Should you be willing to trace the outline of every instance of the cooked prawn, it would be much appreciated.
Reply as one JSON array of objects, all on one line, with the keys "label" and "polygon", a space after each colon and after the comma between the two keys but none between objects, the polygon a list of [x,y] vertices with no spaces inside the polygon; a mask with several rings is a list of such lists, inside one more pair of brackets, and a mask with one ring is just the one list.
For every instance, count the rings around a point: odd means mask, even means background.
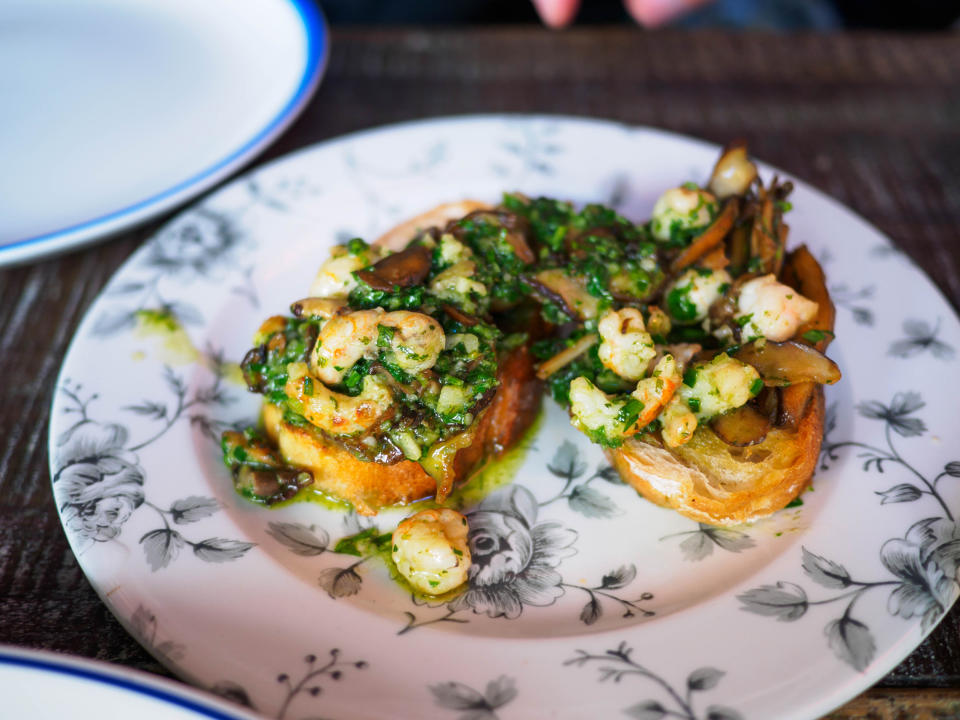
[{"label": "cooked prawn", "polygon": [[643,404],[643,408],[640,412],[634,425],[626,430],[625,434],[629,435],[634,434],[652,422],[671,399],[682,381],[682,377],[679,371],[676,361],[672,355],[666,353],[657,364],[650,377],[640,380],[631,395]]},{"label": "cooked prawn", "polygon": [[818,312],[818,304],[803,296],[794,289],[777,281],[774,275],[770,274],[749,281],[741,287],[738,302],[739,317],[737,323],[743,323],[741,333],[744,340],[762,336],[777,343],[790,339],[801,325],[813,319]]},{"label": "cooked prawn", "polygon": [[436,320],[422,313],[407,311],[386,312],[380,308],[347,313],[330,318],[321,329],[311,359],[311,368],[318,378],[328,385],[339,383],[347,371],[361,358],[374,358],[382,351],[389,355],[389,359],[405,371],[416,374],[431,367],[435,364],[446,342],[442,328]]},{"label": "cooked prawn", "polygon": [[603,365],[625,379],[632,381],[642,378],[650,361],[656,353],[652,337],[646,330],[642,314],[635,308],[626,307],[618,311],[610,311],[601,318],[598,324],[598,330],[602,341],[598,350],[598,356]]},{"label": "cooked prawn", "polygon": [[460,513],[452,509],[441,508],[422,511],[402,521],[392,535],[392,556],[398,570],[415,588],[427,594],[437,595],[450,591],[467,581],[471,558],[467,540],[469,528],[466,518]]},{"label": "cooked prawn", "polygon": [[301,403],[304,418],[322,430],[335,435],[351,435],[367,431],[376,426],[393,408],[393,395],[381,379],[373,375],[368,375],[364,378],[361,393],[355,397],[331,390],[318,378],[312,375],[305,363],[291,363],[287,366],[288,379],[284,389],[287,396]]}]

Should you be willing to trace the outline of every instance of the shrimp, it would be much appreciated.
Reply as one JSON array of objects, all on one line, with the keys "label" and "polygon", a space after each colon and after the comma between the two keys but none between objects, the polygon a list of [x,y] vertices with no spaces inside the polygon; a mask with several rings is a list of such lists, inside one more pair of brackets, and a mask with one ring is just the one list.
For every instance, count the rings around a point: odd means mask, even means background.
[{"label": "shrimp", "polygon": [[598,330],[602,340],[598,352],[598,356],[603,365],[625,379],[635,381],[642,378],[650,361],[656,353],[651,335],[646,330],[642,314],[637,309],[628,307],[620,310],[606,313],[598,323]]},{"label": "shrimp", "polygon": [[664,442],[668,447],[674,448],[686,443],[693,435],[698,426],[697,416],[691,411],[686,403],[679,394],[675,394],[663,411],[661,415],[662,426],[661,435]]},{"label": "shrimp", "polygon": [[398,570],[416,589],[430,595],[438,595],[452,590],[467,581],[472,560],[467,540],[469,528],[466,518],[459,512],[445,508],[422,511],[402,521],[392,535],[392,556]]},{"label": "shrimp", "polygon": [[415,374],[433,366],[444,348],[445,338],[442,328],[436,320],[422,313],[407,311],[386,312],[380,308],[356,311],[332,317],[321,328],[311,359],[311,368],[318,378],[328,385],[339,383],[348,370],[361,358],[375,358],[382,351],[402,370]]},{"label": "shrimp", "polygon": [[347,246],[340,245],[334,247],[331,251],[331,256],[321,266],[310,288],[309,295],[313,297],[334,298],[346,298],[357,283],[353,273],[374,263],[385,256],[387,252],[378,246],[367,246],[354,251],[349,250]]},{"label": "shrimp", "polygon": [[[380,326],[393,329],[389,336],[389,347],[395,363],[409,373],[416,374],[434,366],[440,353],[445,347],[445,336],[442,328],[436,320],[423,313],[402,310],[388,313],[380,320]],[[378,345],[382,344],[379,337]]]},{"label": "shrimp", "polygon": [[777,281],[774,275],[770,274],[750,280],[741,287],[738,302],[738,323],[742,325],[741,335],[744,340],[762,337],[775,342],[780,342],[790,339],[801,325],[813,319],[818,312],[818,304],[806,298],[792,288]]},{"label": "shrimp", "polygon": [[571,382],[569,388],[570,408],[573,423],[594,440],[606,445],[616,445],[625,438],[635,434],[651,423],[674,395],[682,379],[673,356],[667,354],[658,362],[651,376],[640,380],[631,396],[624,400],[612,398],[598,388],[587,377],[578,377]]},{"label": "shrimp", "polygon": [[311,369],[320,380],[329,385],[340,383],[344,375],[361,358],[375,355],[378,336],[378,325],[386,313],[381,307],[373,309],[356,311],[332,317],[321,327],[311,358]]},{"label": "shrimp", "polygon": [[676,361],[672,355],[666,353],[657,364],[650,377],[640,380],[631,396],[642,403],[643,407],[633,425],[627,429],[626,434],[634,434],[654,420],[674,395],[682,380]]},{"label": "shrimp", "polygon": [[691,268],[680,275],[664,291],[666,306],[672,320],[679,324],[690,324],[699,322],[707,317],[711,305],[719,299],[730,285],[732,278],[724,269],[714,271],[704,268]]},{"label": "shrimp", "polygon": [[713,219],[713,214],[717,207],[716,197],[709,192],[696,188],[678,187],[667,190],[656,202],[652,211],[651,230],[654,237],[664,242],[671,239],[673,229],[688,230],[707,226]]},{"label": "shrimp", "polygon": [[754,367],[724,353],[720,353],[709,362],[694,366],[690,371],[690,377],[680,390],[680,394],[699,419],[706,419],[737,408],[747,403],[763,386],[759,373]]},{"label": "shrimp", "polygon": [[376,426],[393,408],[393,395],[382,380],[373,375],[368,375],[364,378],[361,393],[355,397],[333,391],[311,373],[305,363],[291,363],[287,365],[288,377],[284,390],[288,397],[301,403],[303,417],[312,424],[333,435],[352,435],[365,432]]}]

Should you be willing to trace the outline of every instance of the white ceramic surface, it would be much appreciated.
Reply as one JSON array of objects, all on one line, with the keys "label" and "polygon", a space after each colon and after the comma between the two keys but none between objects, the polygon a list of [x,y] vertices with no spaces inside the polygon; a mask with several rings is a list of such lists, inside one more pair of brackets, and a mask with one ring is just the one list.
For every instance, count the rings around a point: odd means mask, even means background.
[{"label": "white ceramic surface", "polygon": [[[719,149],[701,142],[646,128],[571,118],[489,116],[427,121],[360,133],[299,152],[245,176],[171,222],[117,273],[82,323],[63,366],[52,411],[50,446],[54,493],[68,537],[87,576],[116,615],[146,647],[182,677],[207,688],[228,681],[241,687],[259,709],[281,718],[574,718],[627,715],[637,718],[816,718],[876,682],[917,645],[957,596],[960,453],[956,425],[958,321],[936,288],[872,227],[821,193],[798,182],[789,219],[793,243],[806,242],[824,266],[838,309],[837,338],[829,351],[846,373],[840,385],[829,388],[827,433],[818,473],[802,504],[753,525],[723,530],[705,527],[643,501],[611,472],[601,456],[551,402],[511,484],[494,491],[470,512],[472,551],[480,570],[467,593],[446,604],[423,605],[406,596],[376,559],[333,553],[336,540],[370,526],[372,522],[304,502],[268,512],[235,496],[215,439],[224,426],[255,419],[259,402],[232,378],[256,326],[303,294],[331,244],[356,235],[367,237],[440,202],[466,197],[495,200],[503,189],[612,204],[631,219],[646,218],[659,192],[688,180],[705,181]],[[391,530],[401,515],[387,512],[373,521],[380,532]]]},{"label": "white ceramic surface", "polygon": [[272,141],[298,114],[317,85],[326,58],[327,38],[323,20],[311,0],[144,0],[4,0],[0,8],[0,266],[71,248],[139,223],[200,193],[231,173]]},{"label": "white ceramic surface", "polygon": [[139,720],[256,720],[257,716],[231,703],[167,680],[116,666],[53,653],[32,651],[8,646],[0,646],[0,693],[3,699],[0,717],[22,720],[102,720],[109,718],[130,717]]}]

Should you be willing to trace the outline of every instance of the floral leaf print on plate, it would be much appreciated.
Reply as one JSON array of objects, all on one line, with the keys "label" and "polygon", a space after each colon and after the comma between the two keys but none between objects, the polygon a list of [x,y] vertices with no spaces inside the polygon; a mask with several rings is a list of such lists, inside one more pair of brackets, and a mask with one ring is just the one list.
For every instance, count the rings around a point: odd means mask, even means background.
[{"label": "floral leaf print on plate", "polygon": [[482,693],[462,683],[452,681],[430,686],[430,691],[433,695],[437,706],[461,713],[456,720],[500,720],[496,711],[509,703],[516,698],[518,693],[514,677],[502,676],[487,683],[486,688]]},{"label": "floral leaf print on plate", "polygon": [[[803,586],[782,581],[752,589],[738,596],[744,610],[788,622],[799,620],[814,606],[839,604],[843,609],[841,616],[830,620],[824,629],[830,648],[838,658],[860,671],[864,671],[876,655],[876,639],[867,622],[852,615],[857,602],[868,591],[883,588],[890,589],[887,605],[888,612],[903,619],[920,618],[923,629],[929,629],[951,604],[960,590],[956,574],[960,563],[960,528],[938,487],[941,479],[960,477],[960,462],[951,461],[931,480],[914,467],[894,445],[894,433],[906,439],[921,437],[928,430],[924,420],[913,415],[926,407],[922,397],[916,392],[896,393],[889,405],[874,401],[862,403],[857,408],[862,417],[883,422],[887,447],[883,448],[857,441],[825,442],[823,466],[839,459],[840,449],[857,448],[865,472],[883,474],[892,467],[899,467],[920,484],[903,482],[881,491],[875,491],[882,505],[918,502],[926,496],[935,501],[934,512],[942,512],[942,516],[927,517],[912,524],[903,536],[887,540],[880,546],[880,560],[894,579],[867,581],[856,579],[844,565],[802,547],[802,568],[808,579],[838,593],[811,600]],[[835,426],[830,422],[828,432]]]},{"label": "floral leaf print on plate", "polygon": [[345,671],[351,668],[358,670],[365,670],[369,665],[366,661],[362,660],[345,661],[341,656],[341,651],[336,648],[330,650],[328,658],[322,662],[315,654],[308,654],[303,658],[306,668],[301,675],[292,677],[286,673],[282,673],[277,676],[276,681],[285,688],[286,694],[277,714],[277,720],[287,720],[291,707],[299,696],[306,695],[315,699],[324,691],[324,687],[321,683],[325,678],[337,682],[343,679]]},{"label": "floral leaf print on plate", "polygon": [[685,560],[692,561],[700,561],[711,555],[716,547],[729,552],[738,553],[756,546],[755,541],[744,531],[738,529],[715,527],[699,523],[696,530],[679,532],[660,538],[661,541],[679,537],[686,538],[678,544]]},{"label": "floral leaf print on plate", "polygon": [[903,332],[907,337],[893,342],[888,352],[890,355],[901,358],[910,358],[922,353],[928,352],[935,358],[946,361],[953,359],[955,352],[952,346],[938,339],[941,321],[938,317],[935,325],[931,326],[925,319],[908,319],[903,324]]},{"label": "floral leaf print on plate", "polygon": [[176,290],[162,288],[165,278],[173,278],[180,284],[193,282],[214,275],[218,268],[232,264],[236,250],[243,244],[244,236],[237,221],[231,214],[217,211],[201,206],[186,214],[162,230],[151,244],[135,279],[109,287],[106,296],[115,299],[98,317],[93,328],[93,334],[103,337],[134,329],[139,313],[149,309],[174,318],[181,323],[200,325],[204,323],[203,315],[193,304],[170,298]]},{"label": "floral leaf print on plate", "polygon": [[873,285],[864,286],[855,290],[844,284],[830,286],[831,298],[835,305],[851,312],[853,319],[857,324],[869,327],[873,326],[875,322],[874,310],[866,306],[866,302],[872,300],[875,294],[876,289]]},{"label": "floral leaf print on plate", "polygon": [[600,479],[616,483],[623,484],[615,470],[608,464],[599,466],[596,472],[579,485],[574,486],[575,480],[581,477],[587,469],[587,465],[579,459],[579,451],[576,445],[564,439],[547,466],[548,471],[555,476],[564,479],[564,486],[557,495],[538,504],[540,508],[562,499],[566,498],[571,509],[587,517],[594,518],[605,518],[624,513],[609,497],[588,486],[593,480]]},{"label": "floral leaf print on plate", "polygon": [[139,640],[152,648],[155,655],[166,664],[172,665],[182,660],[186,653],[186,649],[183,644],[163,638],[159,630],[159,623],[157,617],[146,607],[139,605],[131,616],[130,621],[132,631]]},{"label": "floral leaf print on plate", "polygon": [[717,686],[726,673],[713,667],[701,667],[688,674],[685,689],[679,690],[658,674],[632,659],[633,649],[622,641],[616,648],[607,650],[602,654],[592,654],[583,650],[576,650],[576,656],[565,661],[564,666],[583,667],[593,663],[599,663],[600,682],[611,680],[618,683],[627,678],[635,677],[648,680],[660,689],[659,698],[644,700],[621,710],[623,714],[636,720],[659,720],[666,717],[682,718],[686,720],[742,720],[742,715],[735,710],[718,705],[710,705],[702,712],[695,709],[694,694],[711,690]]},{"label": "floral leaf print on plate", "polygon": [[53,479],[54,493],[67,530],[81,553],[96,544],[114,541],[134,512],[146,507],[157,514],[163,526],[148,531],[138,539],[152,572],[165,568],[178,557],[183,547],[190,547],[195,557],[207,563],[221,563],[239,559],[253,547],[253,543],[216,537],[209,537],[191,540],[175,526],[193,525],[222,510],[214,498],[190,496],[176,500],[165,508],[147,499],[145,489],[146,476],[136,453],[160,439],[181,418],[190,416],[191,423],[214,428],[218,423],[197,412],[201,407],[226,404],[228,400],[222,389],[222,363],[215,366],[213,382],[190,397],[181,378],[167,367],[163,378],[174,397],[173,408],[159,401],[147,400],[128,408],[133,414],[161,423],[161,428],[140,443],[130,443],[128,427],[117,423],[102,423],[91,417],[89,407],[99,396],[95,393],[85,395],[81,385],[66,381],[59,390],[69,399],[63,412],[74,417],[74,422],[59,436]]}]

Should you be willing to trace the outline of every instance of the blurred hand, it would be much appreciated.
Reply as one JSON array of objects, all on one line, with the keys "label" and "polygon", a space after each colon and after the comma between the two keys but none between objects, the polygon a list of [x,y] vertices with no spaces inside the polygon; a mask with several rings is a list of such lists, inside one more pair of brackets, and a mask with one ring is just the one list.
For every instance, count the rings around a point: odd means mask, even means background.
[{"label": "blurred hand", "polygon": [[[650,27],[661,25],[711,0],[623,0],[625,8],[634,19],[643,26]],[[533,4],[544,23],[551,28],[560,28],[569,25],[577,13],[581,0],[533,0]]]}]

